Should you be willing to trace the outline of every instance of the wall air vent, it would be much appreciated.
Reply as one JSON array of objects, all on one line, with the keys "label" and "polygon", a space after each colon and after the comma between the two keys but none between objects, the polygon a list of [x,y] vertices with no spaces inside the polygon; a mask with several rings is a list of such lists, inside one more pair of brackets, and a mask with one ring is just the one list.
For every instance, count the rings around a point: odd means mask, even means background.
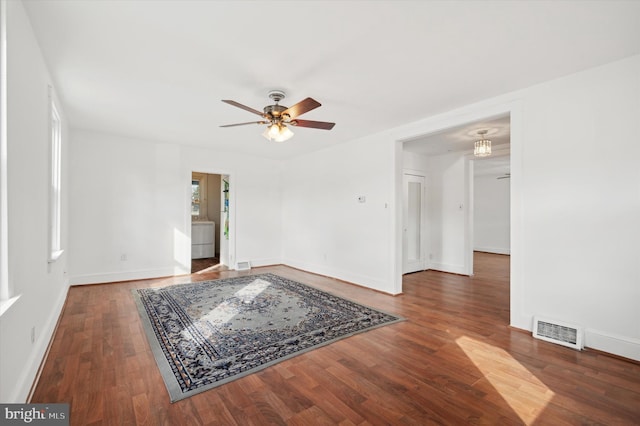
[{"label": "wall air vent", "polygon": [[583,349],[583,328],[570,324],[554,320],[550,320],[537,317],[534,317],[533,337],[579,350]]},{"label": "wall air vent", "polygon": [[251,269],[250,262],[248,261],[244,261],[242,262],[238,262],[236,268],[236,270],[240,271],[247,270]]}]

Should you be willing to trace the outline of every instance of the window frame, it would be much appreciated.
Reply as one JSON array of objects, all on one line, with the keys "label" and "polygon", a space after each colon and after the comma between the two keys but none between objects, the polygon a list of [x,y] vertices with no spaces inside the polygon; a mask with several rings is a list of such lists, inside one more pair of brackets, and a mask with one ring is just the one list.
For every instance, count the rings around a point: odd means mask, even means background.
[{"label": "window frame", "polygon": [[192,212],[191,216],[192,220],[199,221],[208,218],[207,205],[207,175],[202,173],[192,172],[192,188],[193,186],[193,181],[197,181],[199,188],[199,193],[200,197],[198,202],[199,210],[198,215],[193,215],[193,198],[192,201]]},{"label": "window frame", "polygon": [[61,194],[62,190],[61,186],[62,182],[62,121],[55,101],[52,87],[49,85],[49,191],[49,253],[48,262],[51,263],[59,259],[63,252],[61,241],[61,223],[62,203]]}]

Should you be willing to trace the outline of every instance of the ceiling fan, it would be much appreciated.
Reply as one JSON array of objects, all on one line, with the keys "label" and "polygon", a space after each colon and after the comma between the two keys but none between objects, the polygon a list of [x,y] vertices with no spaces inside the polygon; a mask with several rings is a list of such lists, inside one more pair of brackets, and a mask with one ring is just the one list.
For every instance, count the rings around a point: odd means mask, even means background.
[{"label": "ceiling fan", "polygon": [[232,127],[253,124],[264,124],[268,125],[263,135],[265,138],[279,142],[284,142],[293,136],[293,132],[286,125],[319,129],[330,130],[335,126],[335,123],[298,119],[297,117],[303,114],[321,106],[319,102],[309,97],[290,107],[279,105],[280,101],[285,98],[285,92],[278,90],[273,90],[268,93],[269,98],[273,100],[275,104],[264,107],[262,112],[232,100],[222,100],[223,102],[261,116],[264,120],[224,125],[219,127]]}]

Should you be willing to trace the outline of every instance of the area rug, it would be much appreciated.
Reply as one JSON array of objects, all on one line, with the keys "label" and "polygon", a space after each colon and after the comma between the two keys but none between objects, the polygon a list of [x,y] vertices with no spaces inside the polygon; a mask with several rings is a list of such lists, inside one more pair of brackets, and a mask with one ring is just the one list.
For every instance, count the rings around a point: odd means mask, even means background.
[{"label": "area rug", "polygon": [[133,293],[149,342],[164,380],[172,402],[185,398],[245,376],[284,360],[343,338],[381,326],[401,321],[399,317],[344,299],[301,283],[272,274],[260,274],[211,281],[174,285],[163,288],[134,289]]}]

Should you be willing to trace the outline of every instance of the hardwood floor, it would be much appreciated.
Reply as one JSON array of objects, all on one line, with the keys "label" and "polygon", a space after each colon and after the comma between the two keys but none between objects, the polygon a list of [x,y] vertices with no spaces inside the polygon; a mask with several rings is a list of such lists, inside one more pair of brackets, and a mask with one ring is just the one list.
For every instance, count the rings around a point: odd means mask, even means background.
[{"label": "hardwood floor", "polygon": [[220,263],[219,257],[216,256],[212,258],[192,259],[191,264],[191,273],[198,273],[202,274],[216,271],[217,272],[229,269]]},{"label": "hardwood floor", "polygon": [[[531,334],[509,328],[509,257],[476,252],[476,275],[472,278],[429,271],[404,276],[404,295],[394,297],[282,266],[260,268],[245,272],[223,271],[179,277],[112,284],[71,287],[55,338],[31,402],[37,403],[70,402],[72,425],[110,424],[191,425],[339,424],[343,425],[382,424],[610,424],[631,425],[640,423],[640,364],[586,350],[581,352],[531,338]],[[353,336],[272,366],[262,371],[176,403],[172,405],[144,334],[130,289],[264,272],[272,272],[405,317],[406,321]]]}]

